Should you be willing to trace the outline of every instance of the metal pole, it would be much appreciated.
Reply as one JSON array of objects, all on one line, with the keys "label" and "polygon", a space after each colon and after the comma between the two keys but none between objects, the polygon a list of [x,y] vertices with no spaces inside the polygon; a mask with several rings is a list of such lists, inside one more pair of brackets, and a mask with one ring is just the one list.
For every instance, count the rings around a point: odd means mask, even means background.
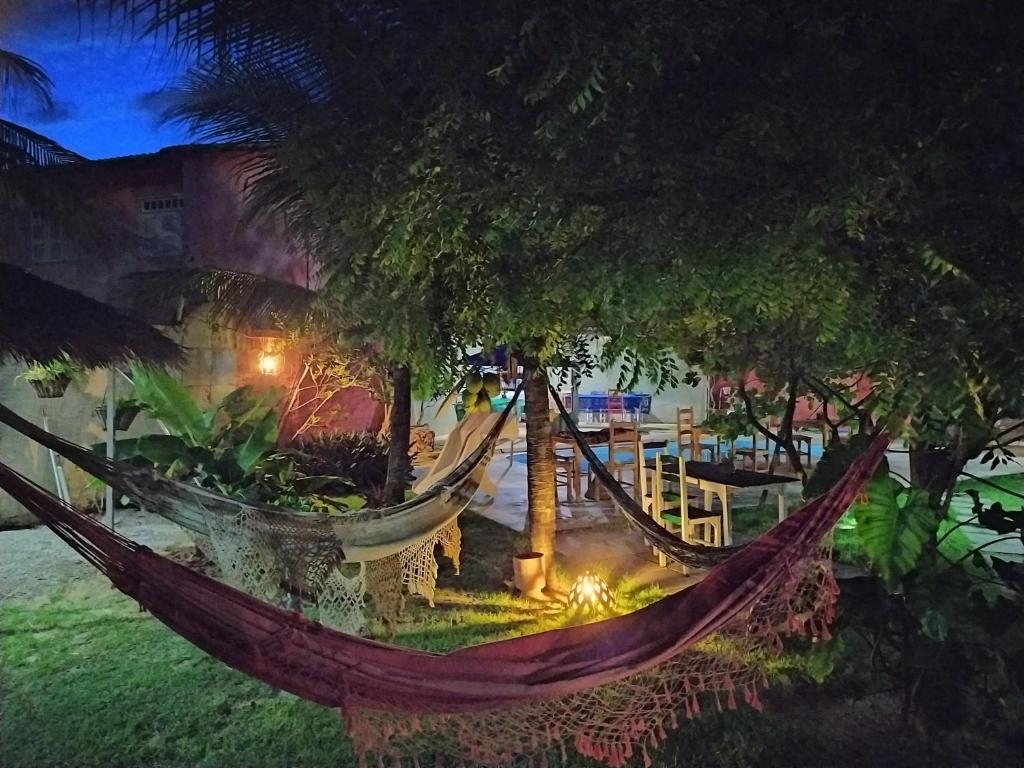
[{"label": "metal pole", "polygon": [[[108,370],[108,377],[106,393],[106,458],[115,459],[115,392],[116,380],[115,369],[112,365]],[[106,523],[111,530],[115,529],[114,508],[114,488],[108,484],[105,488],[105,503]]]},{"label": "metal pole", "polygon": [[[60,457],[52,449],[48,449],[51,466],[54,475],[55,487],[58,497],[66,504],[70,504],[70,496]],[[43,429],[47,432],[50,432],[48,418],[45,408],[41,413]]]}]

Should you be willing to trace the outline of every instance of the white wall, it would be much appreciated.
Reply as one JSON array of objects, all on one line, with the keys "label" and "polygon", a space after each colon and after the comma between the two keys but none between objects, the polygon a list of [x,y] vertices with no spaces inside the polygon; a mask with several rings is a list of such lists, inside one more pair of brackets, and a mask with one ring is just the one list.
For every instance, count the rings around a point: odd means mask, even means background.
[{"label": "white wall", "polygon": [[[82,445],[101,442],[104,438],[98,419],[92,416],[92,411],[101,401],[105,388],[106,375],[104,371],[96,371],[80,382],[72,383],[62,398],[40,399],[30,384],[17,378],[25,366],[16,364],[0,365],[0,401],[19,415],[37,425],[42,425],[44,412],[48,418],[50,432]],[[0,425],[0,454],[4,463],[51,492],[56,492],[48,451],[6,426]],[[0,490],[0,525],[32,524],[36,520],[7,494]],[[76,503],[87,504],[92,496],[85,488],[88,476],[65,461],[64,470],[73,499]]]},{"label": "white wall", "polygon": [[[0,364],[0,402],[36,425],[41,425],[44,411],[49,418],[50,431],[79,445],[87,446],[105,441],[104,431],[93,411],[102,402],[106,389],[107,369],[92,370],[82,381],[72,383],[62,398],[40,399],[29,383],[17,378],[26,366],[19,364]],[[182,371],[171,373],[184,382],[197,402],[203,407],[219,400],[236,387],[236,335],[233,331],[215,328],[205,318],[197,317],[181,327],[167,330],[167,334],[184,345],[189,353]],[[51,492],[55,492],[55,482],[48,452],[10,428],[0,425],[0,456],[3,462]],[[63,464],[73,504],[87,507],[102,497],[86,487],[89,477],[65,460]],[[0,526],[31,524],[36,520],[7,494],[0,490]],[[118,432],[118,438],[139,436],[161,431],[156,423],[140,413],[128,432]],[[115,386],[118,395],[131,395],[131,385],[120,376]]]},{"label": "white wall", "polygon": [[[676,407],[693,407],[698,420],[703,419],[706,409],[708,383],[703,377],[698,387],[692,387],[680,381],[689,368],[685,363],[676,358],[680,382],[678,386],[656,393],[656,385],[648,379],[643,378],[633,387],[631,391],[653,395],[651,411],[648,421],[674,423],[676,419]],[[579,386],[579,393],[597,392],[605,392],[616,389],[621,369],[621,364],[606,370],[594,370],[591,375],[582,377]],[[600,355],[603,339],[594,339],[591,343],[591,352],[596,356]],[[562,388],[568,391],[568,383]]]},{"label": "white wall", "polygon": [[[655,394],[655,385],[647,379],[642,379],[632,388],[634,392],[653,394],[651,413],[647,420],[656,422],[675,423],[677,407],[693,407],[697,420],[702,420],[705,414],[709,386],[705,377],[697,387],[691,387],[681,382],[678,386]],[[456,424],[455,408],[450,404],[438,414],[437,409],[441,401],[436,399],[425,406],[423,419],[439,437],[447,434]],[[580,393],[603,392],[615,389],[621,368],[616,366],[607,370],[595,370],[591,375],[582,377],[579,387]],[[602,339],[592,339],[591,351],[596,357],[600,355]],[[689,367],[677,359],[680,380]],[[413,415],[414,421],[419,413],[418,404],[414,403]],[[568,382],[562,387],[566,392],[569,387]],[[553,377],[558,375],[558,370],[552,372]]]}]

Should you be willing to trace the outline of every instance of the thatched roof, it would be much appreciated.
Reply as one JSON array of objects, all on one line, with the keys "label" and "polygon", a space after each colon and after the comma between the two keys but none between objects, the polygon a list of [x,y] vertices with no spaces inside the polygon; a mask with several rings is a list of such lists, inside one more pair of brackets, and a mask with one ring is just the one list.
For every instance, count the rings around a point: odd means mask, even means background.
[{"label": "thatched roof", "polygon": [[194,268],[135,272],[122,277],[120,282],[131,302],[130,308],[133,313],[158,323],[169,322],[159,318],[169,318],[175,311],[185,317],[201,307],[208,312],[211,319],[220,323],[245,325],[254,328],[269,329],[277,326],[280,319],[299,324],[310,321],[316,312],[317,292],[295,284],[263,275],[217,268]]},{"label": "thatched roof", "polygon": [[88,367],[101,367],[133,360],[162,365],[178,365],[185,355],[182,348],[149,325],[131,318],[108,305],[77,292],[44,280],[13,265],[0,264],[0,360],[11,358],[28,362],[49,362],[64,354]]}]

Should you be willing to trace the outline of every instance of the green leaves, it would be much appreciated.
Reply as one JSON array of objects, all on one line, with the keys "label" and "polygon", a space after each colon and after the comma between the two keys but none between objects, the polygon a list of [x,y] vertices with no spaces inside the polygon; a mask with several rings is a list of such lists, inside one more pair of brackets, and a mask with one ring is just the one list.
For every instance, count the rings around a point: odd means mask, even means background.
[{"label": "green leaves", "polygon": [[1009,534],[1019,530],[1024,532],[1024,508],[1017,510],[1005,510],[1001,501],[997,501],[988,506],[983,502],[978,491],[971,489],[965,493],[973,499],[973,505],[972,512],[977,516],[978,524],[1001,535]]},{"label": "green leaves", "polygon": [[936,533],[940,520],[928,502],[928,493],[922,490],[903,487],[895,478],[885,477],[871,480],[867,487],[867,499],[854,504],[852,508],[857,524],[857,530],[873,568],[877,571],[889,589],[897,589],[901,578],[910,572],[916,565],[925,545]]},{"label": "green leaves", "polygon": [[[169,466],[189,452],[190,445],[177,435],[169,435],[155,434],[140,437],[117,440],[115,446],[116,454],[119,459],[126,461],[140,457],[155,465],[162,466]],[[105,447],[101,444],[93,447],[99,452]]]},{"label": "green leaves", "polygon": [[147,413],[163,422],[170,431],[185,438],[192,444],[196,445],[208,442],[211,434],[212,419],[206,418],[200,408],[196,405],[188,391],[182,384],[162,370],[132,365],[132,379],[138,400],[143,403]]},{"label": "green leaves", "polygon": [[236,447],[234,452],[236,461],[243,472],[247,474],[252,471],[266,454],[275,447],[277,436],[277,414],[272,410],[265,410],[261,419],[255,425],[247,437]]}]

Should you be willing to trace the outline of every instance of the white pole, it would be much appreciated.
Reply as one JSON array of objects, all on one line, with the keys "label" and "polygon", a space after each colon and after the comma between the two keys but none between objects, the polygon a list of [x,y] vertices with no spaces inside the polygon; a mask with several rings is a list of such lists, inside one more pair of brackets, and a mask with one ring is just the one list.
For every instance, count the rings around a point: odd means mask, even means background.
[{"label": "white pole", "polygon": [[[106,458],[115,459],[115,390],[116,380],[115,369],[112,365],[108,370],[108,377],[106,393]],[[105,488],[105,501],[106,523],[111,530],[115,529],[114,508],[114,488],[108,484]]]},{"label": "white pole", "polygon": [[[54,475],[56,492],[59,498],[66,504],[70,504],[70,496],[63,470],[61,459],[52,449],[48,449],[51,466]],[[47,413],[44,408],[41,412],[43,429],[50,433]]]}]

